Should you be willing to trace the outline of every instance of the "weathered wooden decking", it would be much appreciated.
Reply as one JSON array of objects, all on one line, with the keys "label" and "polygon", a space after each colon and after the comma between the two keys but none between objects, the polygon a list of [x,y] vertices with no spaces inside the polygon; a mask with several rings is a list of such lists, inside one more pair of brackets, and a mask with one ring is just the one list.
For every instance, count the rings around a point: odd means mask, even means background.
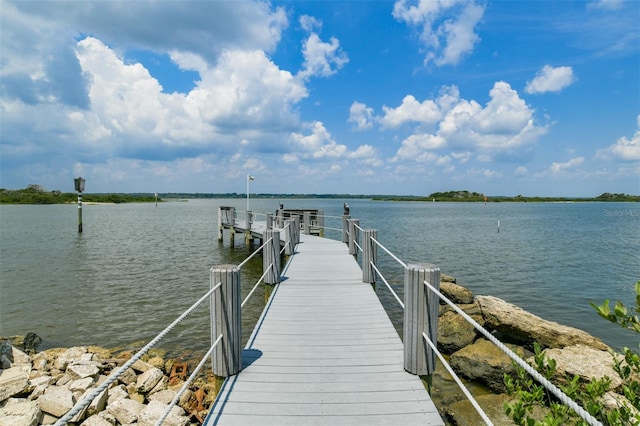
[{"label": "weathered wooden decking", "polygon": [[403,367],[403,345],[371,285],[362,282],[362,271],[343,242],[301,234],[301,240],[294,255],[283,272],[284,279],[274,291],[243,353],[243,371],[227,379],[205,423],[210,425],[443,425],[442,420],[419,377],[407,373]]}]

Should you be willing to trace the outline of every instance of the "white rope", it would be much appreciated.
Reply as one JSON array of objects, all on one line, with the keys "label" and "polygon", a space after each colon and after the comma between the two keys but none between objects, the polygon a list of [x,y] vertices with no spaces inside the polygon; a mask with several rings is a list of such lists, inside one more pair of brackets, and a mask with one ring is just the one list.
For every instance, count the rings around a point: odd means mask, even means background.
[{"label": "white rope", "polygon": [[357,241],[354,241],[354,244],[357,248],[359,252],[363,252],[363,250],[361,246],[359,245]]},{"label": "white rope", "polygon": [[455,381],[481,417],[487,426],[493,426],[492,422],[474,398],[469,391],[456,374],[446,360],[438,350],[431,340],[427,336],[423,331],[422,335],[424,339],[433,351],[438,357],[443,365]]},{"label": "white rope", "polygon": [[273,263],[271,263],[249,293],[241,305],[242,309],[253,293],[257,288],[271,268],[273,267]]},{"label": "white rope", "polygon": [[213,351],[222,339],[223,335],[221,333],[208,351],[203,357],[195,369],[176,395],[172,401],[165,410],[163,414],[156,423],[155,426],[160,426],[168,416],[173,408],[175,407],[182,396],[189,386],[193,381],[204,365],[205,361],[210,357]]},{"label": "white rope", "polygon": [[388,254],[395,260],[404,268],[406,268],[407,264],[402,261],[379,242],[374,238],[372,236],[371,239],[374,242]]},{"label": "white rope", "polygon": [[77,402],[75,406],[55,423],[55,426],[63,426],[82,410],[86,407],[99,395],[106,389],[121,375],[126,371],[160,340],[180,322],[194,310],[203,302],[215,291],[222,285],[218,283],[181,315],[175,320],[129,360],[121,367],[109,376],[101,385],[96,388],[86,397]]},{"label": "white rope", "polygon": [[428,282],[424,280],[424,285],[426,286],[443,300],[450,306],[468,322],[488,339],[504,352],[517,364],[521,367],[548,390],[554,394],[559,400],[572,409],[584,420],[591,426],[602,426],[602,424],[563,392],[544,377],[496,338],[468,315],[442,294]]},{"label": "white rope", "polygon": [[249,256],[241,263],[237,266],[237,269],[240,269],[253,257],[268,243],[272,240],[271,237],[270,239],[266,241],[259,247]]},{"label": "white rope", "polygon": [[373,262],[370,262],[370,264],[374,269],[378,275],[383,281],[392,294],[396,299],[404,311],[405,306],[404,305],[404,304],[390,285]]}]

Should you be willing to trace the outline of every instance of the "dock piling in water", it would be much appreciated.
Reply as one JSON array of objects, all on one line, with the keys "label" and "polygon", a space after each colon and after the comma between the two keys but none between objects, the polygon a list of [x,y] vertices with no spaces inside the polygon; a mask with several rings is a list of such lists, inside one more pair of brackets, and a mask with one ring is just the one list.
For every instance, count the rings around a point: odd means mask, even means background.
[{"label": "dock piling in water", "polygon": [[215,375],[221,377],[226,377],[237,374],[242,369],[242,332],[241,309],[241,286],[240,271],[236,265],[220,265],[210,269],[210,289],[220,284],[220,288],[211,295],[210,303],[211,315],[211,341],[213,342],[222,334],[222,339],[212,354],[212,370]]}]

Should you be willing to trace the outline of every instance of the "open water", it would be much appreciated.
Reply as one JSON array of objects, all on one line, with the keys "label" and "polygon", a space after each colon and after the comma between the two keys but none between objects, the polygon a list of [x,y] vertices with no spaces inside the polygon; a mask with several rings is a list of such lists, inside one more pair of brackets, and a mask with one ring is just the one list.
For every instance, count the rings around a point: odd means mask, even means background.
[{"label": "open water", "polygon": [[[110,347],[149,341],[208,290],[210,266],[241,262],[251,251],[238,233],[234,247],[230,247],[227,231],[223,244],[217,241],[217,206],[226,204],[245,211],[246,199],[217,199],[143,204],[83,205],[84,233],[78,234],[76,205],[0,205],[0,337],[34,332],[44,339],[40,348],[93,344]],[[343,202],[348,201],[353,218],[359,218],[362,228],[378,229],[378,240],[405,262],[432,262],[476,293],[500,297],[544,318],[586,330],[616,348],[638,346],[638,336],[600,319],[588,303],[619,300],[634,305],[634,283],[640,279],[640,203],[487,203],[378,202],[369,200],[285,199],[285,208],[315,208],[325,210],[327,227],[340,228]],[[162,340],[161,345],[170,350],[205,350],[210,345],[208,306],[201,307]],[[243,314],[244,334],[247,338],[265,303],[262,290],[252,297]],[[398,264],[380,250],[380,265],[393,286],[402,294],[402,272]],[[261,258],[255,257],[242,272],[243,291],[246,295],[261,274]],[[402,313],[381,282],[376,289],[398,329]],[[257,213],[275,212],[279,199],[251,199],[251,209]],[[339,231],[327,231],[327,237],[340,238]]]}]

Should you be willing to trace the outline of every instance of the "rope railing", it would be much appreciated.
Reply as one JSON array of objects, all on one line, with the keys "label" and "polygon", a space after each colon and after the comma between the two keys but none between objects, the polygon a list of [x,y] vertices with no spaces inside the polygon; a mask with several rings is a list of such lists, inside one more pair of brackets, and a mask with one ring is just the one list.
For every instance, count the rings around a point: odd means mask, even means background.
[{"label": "rope railing", "polygon": [[252,258],[258,253],[260,252],[265,245],[271,241],[271,239],[270,239],[266,241],[259,247],[250,255],[242,262],[236,267],[239,269],[240,269]]},{"label": "rope railing", "polygon": [[460,315],[485,337],[493,343],[500,349],[519,366],[529,373],[532,377],[558,398],[563,403],[573,410],[584,420],[591,426],[602,426],[602,424],[563,392],[543,376],[511,350],[480,325],[461,309],[428,282],[424,280],[424,285]]},{"label": "rope railing", "polygon": [[262,282],[269,271],[273,266],[272,262],[267,269],[266,267],[264,272],[252,289],[241,304],[241,308],[243,308],[248,301],[251,296],[257,288]]},{"label": "rope railing", "polygon": [[105,390],[137,361],[173,329],[179,323],[187,316],[192,313],[195,309],[212,295],[216,290],[220,288],[221,284],[220,282],[213,287],[203,296],[175,320],[139,351],[122,366],[114,372],[99,386],[84,398],[76,403],[77,404],[55,423],[55,426],[60,426],[64,425],[93,402],[93,400]]},{"label": "rope railing", "polygon": [[178,403],[183,395],[191,384],[195,379],[204,365],[207,360],[211,355],[214,349],[215,349],[222,339],[223,335],[221,333],[216,340],[207,352],[203,357],[192,373],[180,389],[157,422],[156,421],[155,426],[161,426],[166,419],[169,415],[172,410]]},{"label": "rope railing", "polygon": [[395,260],[404,268],[408,265],[401,260],[378,241],[375,238],[371,238],[374,243],[393,258]]},{"label": "rope railing", "polygon": [[384,276],[373,262],[371,262],[371,265],[376,272],[377,274],[383,281],[400,306],[401,306],[403,310],[405,306],[404,304],[397,294],[393,289]]}]

